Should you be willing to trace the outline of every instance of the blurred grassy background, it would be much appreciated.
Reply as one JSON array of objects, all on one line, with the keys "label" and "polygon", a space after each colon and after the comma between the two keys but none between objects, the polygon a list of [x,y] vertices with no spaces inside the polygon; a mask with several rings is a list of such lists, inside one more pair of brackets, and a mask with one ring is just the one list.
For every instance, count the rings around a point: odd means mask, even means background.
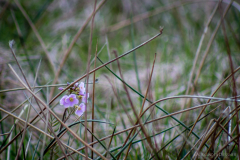
[{"label": "blurred grassy background", "polygon": [[[219,1],[184,1],[150,0],[131,1],[124,0],[120,1],[106,1],[96,14],[94,22],[91,59],[93,59],[96,46],[100,52],[98,56],[104,63],[114,58],[113,50],[120,55],[159,33],[159,26],[164,26],[163,34],[159,37],[132,53],[120,59],[121,69],[127,83],[139,92],[144,95],[147,88],[155,53],[157,53],[155,66],[148,97],[152,101],[166,97],[186,94],[191,72],[199,43],[209,18]],[[83,25],[93,11],[94,1],[61,0],[57,1],[46,0],[30,1],[19,1],[35,26],[47,49],[50,59],[54,63],[55,73],[51,68],[49,61],[39,41],[28,22],[14,1],[8,1],[2,0],[0,6],[0,90],[4,90],[19,87],[19,83],[7,65],[9,62],[20,73],[11,52],[8,44],[11,39],[15,41],[14,49],[18,59],[29,81],[33,84],[39,61],[42,58],[37,85],[52,84],[57,70],[62,60],[63,56],[77,32]],[[109,72],[105,67],[96,72],[96,77],[100,81],[96,84],[95,105],[97,109],[95,119],[111,122],[117,126],[116,130],[119,131],[128,127],[132,126],[126,114],[114,95],[111,85],[104,76],[110,77],[120,97],[126,106],[131,116],[136,120],[121,82]],[[188,95],[209,96],[217,87],[231,72],[223,30],[221,25],[213,41],[196,84],[193,86],[194,92],[189,91]],[[72,82],[86,73],[87,66],[90,29],[90,22],[84,30],[74,45],[60,73],[58,83]],[[227,12],[224,22],[232,58],[234,70],[240,65],[240,8],[239,1],[235,1]],[[221,19],[223,13],[230,1],[224,0],[219,7],[213,17],[200,50],[199,58],[196,63],[196,68],[193,72],[192,83],[195,78],[205,51],[216,26]],[[194,99],[188,103],[183,99],[173,99],[157,104],[170,113],[202,104],[207,102],[203,99]],[[3,108],[9,111],[26,99],[22,91],[0,93],[0,101]],[[229,105],[234,108],[233,103],[221,103],[221,107],[196,126],[194,130],[197,134],[202,135],[211,119],[219,117],[220,113]],[[149,134],[157,133],[176,124],[170,117],[147,126]],[[232,81],[228,80],[214,96],[224,98],[233,97]],[[129,159],[148,159],[150,154],[146,152],[144,146],[138,145],[134,146],[135,152],[130,152]],[[180,137],[165,149],[168,156],[174,159],[177,155],[174,151],[179,150],[184,141],[184,137]],[[195,122],[200,110],[198,109],[176,117],[184,122],[187,126]],[[179,133],[175,130],[171,130],[155,138],[158,148]],[[110,125],[96,126],[96,134],[98,138],[111,134],[113,129]],[[141,107],[142,99],[135,93],[131,91],[131,97],[138,112]],[[12,125],[14,121],[11,117],[0,123],[2,132],[10,129],[5,124]],[[112,147],[122,144],[126,138],[126,134],[122,134],[113,142]],[[166,114],[156,108],[150,119],[158,118]],[[116,61],[107,66],[119,76],[119,70]],[[60,117],[63,113],[62,106],[56,105],[53,110]],[[49,95],[48,90],[44,89],[39,95],[46,101]],[[238,92],[240,82],[239,73],[235,73],[235,79]],[[39,137],[37,135],[32,138],[32,145],[35,146]],[[53,159],[62,156],[62,152],[55,154]],[[218,105],[216,104],[206,110],[205,114]],[[90,100],[92,96],[92,84],[89,88]],[[71,144],[79,149],[80,142]],[[88,114],[91,120],[91,110],[89,105]],[[95,147],[101,152],[101,144]],[[178,127],[178,130],[183,131],[185,127]],[[185,152],[192,146],[187,145]],[[11,155],[16,155],[14,148]],[[54,96],[60,91],[55,90]],[[192,136],[193,142],[198,141]],[[163,151],[162,157],[167,158]],[[97,66],[102,64],[97,60]],[[33,156],[29,153],[27,159]],[[1,136],[1,143],[5,140]],[[21,109],[16,111],[19,115]],[[55,127],[57,131],[60,124]],[[6,114],[1,113],[1,118]],[[145,107],[150,105],[146,102]],[[60,151],[55,147],[57,153]],[[41,128],[41,123],[37,126]],[[92,81],[92,75],[89,80]]]}]

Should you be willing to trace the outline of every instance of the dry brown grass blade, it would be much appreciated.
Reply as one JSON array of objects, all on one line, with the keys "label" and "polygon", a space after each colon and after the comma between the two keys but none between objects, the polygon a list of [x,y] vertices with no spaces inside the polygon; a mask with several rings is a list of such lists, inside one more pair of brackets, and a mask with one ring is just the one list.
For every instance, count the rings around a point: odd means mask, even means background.
[{"label": "dry brown grass blade", "polygon": [[[162,34],[163,29],[161,27],[160,32],[160,33],[148,40],[144,42],[138,46],[129,51],[114,59],[96,68],[89,72],[89,74],[90,74],[103,67],[106,65],[107,65],[117,60],[118,59],[123,57],[127,55],[137,49],[141,47],[151,41],[156,38]],[[86,74],[76,80],[72,83],[66,88],[63,90],[50,101],[49,104],[53,103],[53,101],[57,98],[64,92],[68,89],[74,84],[82,79],[86,77]],[[92,145],[91,143],[90,145]]]},{"label": "dry brown grass blade", "polygon": [[[219,123],[218,122],[219,127],[230,137],[233,138],[231,134],[227,133],[229,132],[224,128],[224,126]],[[213,142],[207,151],[207,155],[210,151],[210,148],[213,148]],[[215,140],[217,139],[217,136],[215,135],[211,137]],[[237,145],[237,141],[235,140],[233,140],[235,144],[236,145]],[[214,119],[215,123],[216,122],[218,121]]]},{"label": "dry brown grass blade", "polygon": [[[32,93],[33,91],[33,90],[30,85],[25,75],[21,66],[18,61],[14,51],[13,49],[13,45],[14,41],[10,41],[9,44],[10,49],[20,70],[22,75],[23,75],[24,79],[26,82],[28,87],[30,87],[27,89],[31,90]],[[21,141],[19,144],[18,150],[17,153],[15,160],[19,160],[18,159],[20,155],[20,153],[23,141],[24,140],[27,126],[27,124],[23,125],[25,126],[23,130],[23,133]],[[65,156],[66,156],[66,155],[62,147],[62,145],[60,141],[56,135],[50,125],[49,128],[52,132],[56,138],[59,144],[59,146]],[[43,114],[43,115],[46,120],[46,117],[39,103],[36,98],[37,97],[34,97],[39,108]],[[20,79],[16,73],[13,69],[9,63],[9,66],[14,73],[18,78],[20,81]],[[45,124],[49,123],[47,122],[46,122],[40,115],[40,117]],[[28,121],[29,113],[31,112],[28,112],[28,116],[27,119]],[[21,80],[20,82],[22,82]],[[38,71],[37,72],[38,74]]]},{"label": "dry brown grass blade", "polygon": [[[138,116],[137,120],[135,124],[135,125],[139,123],[138,122],[141,117],[142,112],[145,104],[148,93],[151,83],[151,81],[153,73],[155,63],[156,57],[156,52],[155,54],[154,60],[153,62],[152,69],[150,75],[148,84],[147,89],[145,94],[144,99],[142,103],[142,104],[139,115]],[[130,137],[131,133],[133,132],[132,136],[133,135],[134,135],[136,131],[136,129],[132,130],[131,130],[129,134],[129,135],[125,141],[123,146],[125,145]],[[131,142],[127,150],[126,155],[124,159],[126,159],[128,155],[130,148],[132,144]]]},{"label": "dry brown grass blade", "polygon": [[[94,117],[95,113],[93,112],[95,112],[94,108],[95,100],[95,84],[96,74],[94,71],[93,76],[93,89],[92,104],[92,119],[96,118]],[[98,41],[97,41],[95,54],[94,67],[95,69],[96,67],[97,53],[97,49]],[[94,135],[94,122],[92,122],[92,126],[91,130]],[[91,140],[91,144],[94,140],[94,136],[92,134]],[[93,159],[93,151],[91,154],[91,158]],[[93,148],[93,145],[92,146]]]},{"label": "dry brown grass blade", "polygon": [[[181,6],[194,3],[211,2],[217,2],[217,4],[219,0],[186,0],[182,1],[178,1],[171,3],[173,4],[169,4],[166,6],[157,8],[152,11],[150,11],[137,15],[133,17],[132,18],[132,22],[130,18],[119,22],[118,23],[111,26],[106,29],[105,32],[113,32],[118,30],[124,27],[131,25],[131,23],[135,23],[161,13],[178,7],[183,7]],[[230,0],[224,0],[224,3],[230,4]],[[237,5],[234,6],[238,9],[239,9]]]},{"label": "dry brown grass blade", "polygon": [[[1,108],[0,107],[0,111],[1,111],[11,116],[24,123],[27,123],[27,125],[33,128],[39,132],[47,136],[52,139],[54,139],[54,137],[43,131],[30,123],[25,121],[25,120],[22,119],[17,116],[16,116],[13,114]],[[63,145],[70,149],[74,152],[79,154],[80,155],[85,157],[85,155],[81,153],[69,146],[62,142]],[[0,154],[7,148],[9,144],[5,146],[0,150]],[[9,143],[11,144],[15,139],[16,135]],[[19,135],[23,130],[18,133]],[[21,125],[18,126],[22,127]]]},{"label": "dry brown grass blade", "polygon": [[[115,136],[128,131],[131,130],[136,129],[134,128],[140,127],[139,123],[138,125],[133,126],[126,129],[124,129],[118,132],[116,132],[113,136]],[[172,113],[170,116],[179,114],[183,112],[187,112],[191,110],[197,109],[206,105],[207,104],[203,104],[203,105],[198,106],[190,108],[191,109],[185,109],[187,110]],[[152,120],[145,123],[143,124],[145,125],[159,120],[162,119],[169,117],[168,115],[166,116],[155,119]],[[108,135],[110,136],[107,136],[98,140],[102,141],[105,140],[111,137],[112,135]],[[95,141],[95,142],[88,144],[90,145],[98,143],[98,141]],[[82,148],[76,149],[79,151],[83,149],[84,149],[84,147],[80,147]],[[213,102],[209,104],[209,105],[213,104],[218,103],[220,102]],[[148,107],[145,111],[146,113],[146,110],[150,109],[152,107]],[[61,157],[61,158],[58,159],[60,160],[64,158],[65,157]],[[141,117],[143,115],[142,113]],[[72,153],[71,153],[69,154],[74,154]]]},{"label": "dry brown grass blade", "polygon": [[[210,123],[208,129],[207,128],[205,137],[207,138],[203,138],[203,140],[200,145],[197,152],[195,154],[195,160],[199,154],[198,154],[202,149],[205,143],[207,143],[207,142],[211,137],[212,136],[211,144],[207,151],[207,153],[211,151],[212,150],[213,150],[214,145],[215,141],[222,131],[223,131],[232,138],[232,134],[231,136],[225,128],[224,129],[225,125],[223,126],[220,124],[223,123],[224,119],[225,119],[229,116],[227,114],[221,121],[221,119],[224,114],[224,112],[228,109],[226,108],[220,115],[218,119],[216,120],[217,119],[212,119],[211,122],[215,122],[212,126],[210,130],[210,125],[213,123]],[[219,126],[221,130],[216,134],[217,129]],[[234,141],[236,144],[238,143],[234,140]],[[213,155],[213,153],[210,153],[210,155]]]},{"label": "dry brown grass blade", "polygon": [[[146,147],[149,151],[150,152],[151,150],[154,151],[156,153],[157,153],[153,145],[152,144],[151,140],[148,135],[147,131],[144,126],[140,118],[139,120],[138,117],[138,115],[134,105],[130,95],[130,93],[125,83],[123,83],[123,86],[129,102],[132,110],[134,114],[134,115],[138,120],[139,125],[140,124],[142,131],[144,135],[147,139],[147,140],[149,147],[146,145]],[[124,81],[124,79],[123,75],[121,71],[121,68],[119,60],[117,58],[117,63],[121,79]],[[115,55],[115,57],[119,57],[118,56],[116,51],[113,51],[113,52]],[[121,154],[119,154],[118,159],[120,158]],[[154,63],[156,58],[156,53],[155,56]],[[151,149],[150,151],[149,146]]]},{"label": "dry brown grass blade", "polygon": [[[159,33],[153,37],[148,40],[144,42],[138,46],[123,54],[118,57],[107,62],[94,69],[89,72],[89,74],[90,74],[103,67],[125,56],[134,51],[143,46],[149,42],[156,38],[162,34],[163,28],[161,28]],[[76,83],[81,80],[87,76],[85,73],[84,75],[73,82],[69,85],[63,90],[54,97],[49,103],[49,104],[53,103],[53,101],[57,99],[61,94],[71,87]]]},{"label": "dry brown grass blade", "polygon": [[[102,0],[97,7],[95,11],[93,11],[89,17],[87,19],[83,25],[78,31],[71,42],[68,48],[64,54],[56,73],[55,74],[54,81],[53,79],[53,84],[56,84],[58,80],[61,70],[70,54],[74,45],[80,36],[83,32],[86,27],[95,13],[96,12],[99,10],[106,1],[107,0]],[[53,96],[54,92],[54,88],[52,88],[50,94],[50,100]]]},{"label": "dry brown grass blade", "polygon": [[[160,118],[155,119],[155,121],[158,120],[171,116],[185,112],[199,108],[203,107],[207,106],[206,107],[213,104],[220,103],[225,101],[227,100],[221,100],[213,102],[212,102],[204,104],[203,104],[193,107],[178,111],[168,115],[160,117]],[[141,116],[146,113],[146,111],[156,104],[163,101],[174,98],[172,97],[167,97],[169,98],[164,98],[157,101],[156,101],[150,105],[150,106],[145,109]],[[174,96],[175,99],[177,97],[182,98],[189,98],[192,96]],[[152,120],[147,122],[145,123],[148,123],[154,121]]]},{"label": "dry brown grass blade", "polygon": [[[229,4],[225,10],[221,19],[215,29],[214,32],[211,37],[210,42],[209,42],[206,50],[204,54],[204,56],[200,64],[200,66],[197,72],[194,82],[194,87],[196,84],[198,79],[202,68],[207,55],[211,45],[218,30],[222,22],[223,24],[224,20],[223,20],[232,3],[229,3]],[[232,67],[231,66],[231,71],[232,71],[231,75],[226,78],[223,82],[211,96],[213,96],[217,91],[227,79],[234,76],[234,73],[236,73],[236,69],[234,72]],[[190,135],[196,124],[196,123],[205,109],[205,107],[204,107],[196,120],[194,125],[189,133],[189,135]],[[191,94],[193,94],[194,90],[194,88],[192,88]],[[238,67],[237,71],[239,69]],[[210,102],[210,101],[211,100],[207,101]],[[235,84],[235,81],[234,82]]]},{"label": "dry brown grass blade", "polygon": [[31,89],[29,89],[23,81],[19,78],[17,74],[11,66],[10,64],[9,66],[13,72],[14,74],[23,86],[36,98],[36,100],[40,102],[44,107],[48,109],[51,114],[63,125],[66,129],[67,130],[77,139],[82,143],[92,150],[99,156],[103,159],[107,159],[104,157],[97,151],[90,146],[75,133],[64,123],[61,120],[49,107],[48,105],[44,103],[41,99],[32,92]]},{"label": "dry brown grass blade", "polygon": [[[20,145],[19,148],[16,158],[16,160],[19,158],[20,153],[21,149],[21,144],[22,146],[25,137],[27,126],[28,126],[27,123],[29,120],[31,109],[31,105],[30,103],[29,105],[29,106],[26,119],[26,123],[24,124],[24,128],[21,141],[19,144]],[[40,60],[37,70],[34,81],[33,86],[34,88],[35,86],[36,80],[38,76],[38,72],[40,67],[41,61],[42,60]],[[30,102],[31,103],[32,98],[31,100],[30,98]],[[31,90],[34,91],[34,89]],[[47,126],[47,123],[46,124]]]},{"label": "dry brown grass blade", "polygon": [[[228,113],[229,115],[226,116],[220,121],[220,123],[223,123],[228,118],[228,119],[224,125],[222,125],[223,128],[225,128],[227,124],[228,124],[231,119],[233,119],[233,117],[235,116],[235,114],[238,113],[236,112],[236,109],[233,110],[230,113]],[[223,129],[222,128],[218,131],[218,133],[216,134],[215,139],[217,139],[217,137],[219,137],[219,136],[222,132]],[[231,137],[234,131],[234,128],[232,132]],[[238,110],[237,111],[239,111],[240,110],[240,108],[238,108]],[[228,116],[231,115],[230,117]],[[232,113],[233,115],[231,115]],[[239,107],[239,106],[238,106]],[[236,127],[235,127],[236,128]]]},{"label": "dry brown grass blade", "polygon": [[[165,116],[148,121],[145,123],[143,124],[145,125],[159,120],[170,117],[171,116],[172,116],[182,113],[197,109],[207,105],[210,105],[222,102],[224,101],[215,101],[217,102],[213,102],[206,104],[204,104],[197,106],[187,109],[175,112]],[[114,136],[125,132],[131,130],[135,128],[140,127],[139,123],[138,125],[133,126],[118,132],[114,134]],[[160,100],[155,102],[154,103],[154,104],[149,107],[145,110],[144,111],[141,116],[143,116],[144,113],[154,105],[159,102],[163,101],[164,100]],[[111,137],[113,135],[108,135],[110,136],[107,136],[98,140],[102,141],[105,140]],[[88,144],[90,145],[98,143],[98,141],[95,141],[95,142]],[[84,149],[84,147],[80,147],[82,148],[76,149],[79,151],[83,149]],[[61,157],[60,159],[59,157],[59,160],[64,158],[65,157]],[[191,98],[189,97],[181,97],[184,98]],[[166,100],[168,99],[163,99]],[[72,154],[74,153],[69,153]]]},{"label": "dry brown grass blade", "polygon": [[[236,127],[237,135],[238,137],[240,136],[239,133],[240,132],[239,129],[239,114],[237,109],[238,105],[237,100],[237,91],[236,87],[238,86],[236,86],[235,75],[232,73],[234,73],[233,62],[232,58],[231,53],[230,47],[228,39],[226,32],[225,26],[224,19],[223,15],[220,15],[223,17],[221,18],[223,22],[222,23],[222,28],[224,36],[224,39],[226,46],[227,53],[229,61],[231,73],[233,74],[232,79],[232,84],[233,82],[232,88],[233,92],[232,94],[235,100],[234,103],[237,114],[236,115],[237,122],[236,123]],[[238,149],[238,153],[240,153],[240,139],[238,138],[237,141]],[[240,154],[238,155],[238,159],[240,159]]]},{"label": "dry brown grass blade", "polygon": [[[10,142],[13,134],[12,132],[13,130],[16,126],[16,125],[19,121],[20,120],[16,119],[9,132],[8,131],[9,134],[5,140],[3,141],[7,141],[9,139]],[[29,105],[25,105],[24,108],[23,108],[18,116],[20,119],[23,113],[24,113],[26,109],[29,109]],[[10,145],[7,151],[7,160],[11,159],[10,158],[10,155],[11,145]]]},{"label": "dry brown grass blade", "polygon": [[[192,149],[197,150],[196,145],[197,144],[193,145],[192,143],[186,136],[182,134],[182,133],[178,128],[178,126],[177,126],[172,129],[175,129],[178,134],[183,137],[184,141],[190,145],[191,146],[191,150],[194,150]],[[201,159],[203,159],[206,160],[204,159],[208,160],[209,158],[208,157],[201,154],[199,155],[201,155]],[[204,135],[198,140],[199,143],[200,139],[202,139],[202,138]],[[172,126],[176,126],[172,123],[171,121]],[[178,159],[180,159],[179,155],[177,158]],[[182,160],[184,159],[183,157]]]},{"label": "dry brown grass blade", "polygon": [[50,66],[51,69],[54,74],[54,72],[55,70],[53,62],[52,62],[48,52],[47,49],[47,48],[43,40],[37,30],[35,26],[26,12],[19,2],[18,0],[14,0],[14,1],[24,16],[28,22],[37,38],[40,43],[42,48],[43,48],[45,54],[49,62]]},{"label": "dry brown grass blade", "polygon": [[[220,155],[221,152],[227,147],[228,147],[228,145],[234,141],[234,140],[238,138],[238,136],[237,136],[235,137],[234,137],[228,142],[220,149],[214,154],[216,155]],[[217,156],[215,159],[218,158]],[[239,155],[239,154],[238,153],[238,155]]]},{"label": "dry brown grass blade", "polygon": [[203,137],[201,142],[198,148],[194,154],[192,158],[197,159],[198,156],[202,154],[199,153],[201,152],[201,148],[203,147],[206,142],[210,137],[213,133],[214,132],[214,128],[218,127],[217,126],[215,122],[214,124],[214,120],[211,120],[209,123],[205,132],[203,135]]},{"label": "dry brown grass blade", "polygon": [[[214,39],[219,28],[222,21],[222,18],[218,23],[210,39],[204,54],[203,58],[200,63],[200,66],[196,74],[196,76],[194,80],[194,86],[196,86],[199,76],[205,60],[206,58],[212,43]],[[190,136],[192,132],[196,125],[196,124],[204,111],[207,106],[205,106],[201,111],[198,116],[197,119],[196,119],[194,124],[190,131],[189,130],[188,136]],[[223,16],[224,18],[227,13],[232,3],[230,3],[227,7],[224,12],[224,16]],[[194,87],[192,87],[191,93],[192,95],[194,91]],[[207,101],[210,102],[210,99]],[[213,93],[212,95],[214,95]]]},{"label": "dry brown grass blade", "polygon": [[108,152],[111,152],[109,150],[112,142],[112,138],[113,139],[116,128],[116,126],[115,126],[112,134],[110,138],[109,143],[107,149],[107,151],[105,156],[107,159]]},{"label": "dry brown grass blade", "polygon": [[134,122],[132,118],[129,114],[127,110],[127,108],[124,104],[120,97],[120,95],[119,97],[116,89],[112,83],[110,79],[107,75],[104,75],[104,76],[108,81],[111,86],[115,96],[122,107],[127,116],[129,120],[132,125],[134,124]]},{"label": "dry brown grass blade", "polygon": [[[13,49],[13,47],[14,41],[10,41],[9,44],[10,49],[15,60],[17,64],[24,79],[27,84],[27,85],[31,91],[33,90],[29,87],[31,87],[25,75],[21,66],[18,61],[15,53]],[[27,124],[23,125],[25,126],[23,131],[23,135],[21,139],[21,143],[20,141],[17,153],[15,160],[19,160],[18,159],[20,155],[20,152],[22,147],[23,141],[24,140],[27,126]],[[42,111],[42,109],[39,104],[38,101],[36,101],[38,106],[41,111]],[[30,111],[29,113],[28,111],[28,114],[27,119],[28,119]],[[42,119],[44,123],[45,123],[44,119]],[[13,70],[13,69],[11,66],[10,68]],[[34,98],[36,99],[35,96]],[[45,116],[44,113],[43,115]],[[63,153],[65,154],[64,151]]]},{"label": "dry brown grass blade", "polygon": [[183,2],[178,1],[166,6],[157,8],[152,11],[147,12],[137,15],[133,17],[132,18],[132,22],[130,18],[119,22],[118,23],[111,26],[106,29],[106,32],[112,32],[120,29],[129,25],[131,25],[131,23],[135,23],[137,22],[145,19],[158,14],[165,11],[170,10],[177,7],[180,7],[185,4],[192,3],[194,2],[187,0],[189,1]]},{"label": "dry brown grass blade", "polygon": [[[220,1],[215,7],[208,20],[206,25],[205,26],[204,30],[199,42],[197,50],[195,56],[193,63],[193,64],[192,68],[190,72],[190,76],[188,81],[187,88],[185,94],[186,95],[190,94],[189,93],[189,90],[193,87],[192,82],[192,81],[194,74],[196,66],[200,53],[203,42],[203,40],[204,40],[208,30],[210,24],[219,6]],[[185,101],[184,102],[182,106],[182,110],[183,109],[187,100]],[[189,105],[191,100],[188,102],[187,102]]]},{"label": "dry brown grass blade", "polygon": [[[217,33],[218,30],[223,20],[224,19],[221,19],[216,26],[212,35],[211,36],[210,40],[209,41],[206,49],[204,53],[203,57],[201,61],[195,77],[193,86],[197,86],[196,85],[198,80],[203,66],[207,56],[209,52],[209,50]],[[230,3],[226,8],[224,12],[223,18],[225,17],[227,13],[230,8],[232,3]],[[193,87],[191,91],[191,93],[192,95],[194,91],[194,87]]]},{"label": "dry brown grass blade", "polygon": [[[206,131],[194,145],[193,147],[196,147],[197,146],[199,142],[201,142],[204,137],[205,137],[206,133]],[[185,157],[189,157],[187,156],[192,152],[193,148],[192,148],[187,152],[189,153],[185,154],[186,155],[182,158],[183,160],[187,158]],[[220,107],[222,105],[218,105],[218,107],[214,108],[212,111],[208,112],[208,114],[213,113],[216,109]],[[212,122],[208,123],[211,124],[211,123]]]},{"label": "dry brown grass blade", "polygon": [[[27,99],[25,100],[20,104],[12,110],[10,112],[12,113],[16,111],[18,109],[25,103],[28,101]],[[9,115],[5,115],[0,121],[0,123],[5,119],[9,117]],[[0,107],[1,105],[3,109],[4,108],[6,108],[2,106],[4,105],[0,104]],[[29,99],[32,97],[34,96],[30,96]],[[37,92],[34,93],[37,94],[38,90]]]},{"label": "dry brown grass blade", "polygon": [[193,149],[195,149],[195,148],[198,144],[198,143],[202,141],[203,136],[205,136],[205,134],[203,134],[200,138],[193,146],[188,152],[182,159],[182,160],[186,159]]},{"label": "dry brown grass blade", "polygon": [[[62,121],[65,123],[69,118],[71,114],[72,115],[74,111],[72,111],[65,120],[66,121]],[[68,131],[66,130],[59,136],[59,140],[63,135],[64,137],[64,134]],[[50,147],[49,148],[49,149],[53,147],[56,143],[56,141],[53,143],[52,143]],[[80,118],[82,116],[78,117],[79,118],[75,119],[73,123],[77,122]],[[68,155],[70,155],[69,153]],[[62,125],[61,126],[62,128]]]},{"label": "dry brown grass blade", "polygon": [[[40,129],[26,121],[22,119],[17,116],[16,116],[13,114],[1,108],[0,109],[1,111],[15,118],[16,119],[17,119],[22,122],[25,123],[27,123],[27,125],[35,129],[43,134],[45,134],[49,137],[52,138],[50,137],[54,138],[52,136],[46,133]],[[0,152],[1,154],[2,149]]]},{"label": "dry brown grass blade", "polygon": [[[28,87],[29,87],[30,90],[32,90],[32,89],[25,75],[21,66],[18,61],[15,53],[13,49],[13,47],[14,41],[10,41],[9,44],[10,49],[15,60],[20,70],[23,77],[26,82]],[[45,116],[42,110],[42,109],[39,104],[37,100],[36,102],[39,108],[43,114],[43,116]],[[44,123],[46,122],[42,119]]]},{"label": "dry brown grass blade", "polygon": [[[108,81],[111,86],[115,96],[122,107],[128,118],[131,124],[134,125],[134,122],[131,116],[130,116],[126,106],[125,106],[120,97],[120,95],[119,97],[116,89],[112,83],[109,77],[105,75],[104,75]],[[120,155],[116,158],[119,159],[121,155]],[[130,134],[127,135],[130,136]]]},{"label": "dry brown grass blade", "polygon": [[[89,76],[90,64],[91,56],[92,40],[93,30],[94,24],[94,20],[96,11],[94,10],[96,10],[96,6],[97,0],[95,0],[93,13],[91,25],[90,32],[89,40],[88,53],[87,69],[86,78],[86,83],[87,81],[86,88],[86,95],[88,94],[88,86]],[[86,96],[85,97],[86,107],[84,115],[85,121],[84,123],[85,127],[85,142],[89,143],[88,142],[88,134],[87,129],[88,131],[87,120],[87,111],[88,107],[87,106],[88,102],[87,100],[88,96]],[[85,157],[88,157],[88,148],[89,147],[85,146]]]}]

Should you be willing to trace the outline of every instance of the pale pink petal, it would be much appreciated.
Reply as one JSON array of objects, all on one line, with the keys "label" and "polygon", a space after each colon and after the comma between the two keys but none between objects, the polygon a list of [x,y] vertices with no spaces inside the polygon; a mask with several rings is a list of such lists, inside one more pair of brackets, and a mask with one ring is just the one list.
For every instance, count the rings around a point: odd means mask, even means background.
[{"label": "pale pink petal", "polygon": [[60,90],[61,90],[65,89],[62,87],[57,88]]},{"label": "pale pink petal", "polygon": [[79,86],[79,90],[80,92],[78,93],[83,94],[85,93],[85,89],[84,84],[82,81]]},{"label": "pale pink petal", "polygon": [[80,116],[84,113],[86,108],[85,105],[86,104],[81,103],[77,109],[76,108],[75,114],[79,116]]},{"label": "pale pink petal", "polygon": [[86,99],[86,94],[84,94],[83,98],[82,96],[82,101],[83,103],[87,103],[87,99],[89,98],[89,92],[87,95],[88,97]]},{"label": "pale pink petal", "polygon": [[76,96],[75,94],[70,94],[65,100],[66,103],[69,104],[70,107],[73,107],[74,105],[79,103],[79,101]]},{"label": "pale pink petal", "polygon": [[60,105],[62,105],[66,108],[70,107],[69,106],[69,103],[66,102],[66,100],[68,97],[69,96],[65,95],[60,99]]}]

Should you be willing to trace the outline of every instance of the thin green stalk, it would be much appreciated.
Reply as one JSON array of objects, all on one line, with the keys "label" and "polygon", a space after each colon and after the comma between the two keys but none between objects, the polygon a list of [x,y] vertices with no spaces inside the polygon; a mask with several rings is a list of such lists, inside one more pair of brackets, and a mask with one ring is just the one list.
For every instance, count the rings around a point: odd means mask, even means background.
[{"label": "thin green stalk", "polygon": [[40,134],[38,142],[35,148],[33,155],[32,160],[34,160],[35,155],[37,151],[38,146],[41,139],[41,135]]},{"label": "thin green stalk", "polygon": [[[118,76],[112,71],[108,68],[110,67],[105,66],[114,76],[122,82],[126,84],[126,86],[128,86],[133,92],[137,93],[140,97],[144,98],[144,96],[129,85]],[[176,121],[188,130],[190,131],[190,129],[183,123],[176,118],[172,116],[169,116]],[[169,114],[169,113],[157,105],[155,105],[156,107],[167,115]],[[200,137],[194,132],[192,132],[193,135],[199,139]],[[146,99],[149,103],[153,103],[153,102],[146,98]],[[104,63],[100,60],[101,59],[97,57],[99,61],[103,64]]]},{"label": "thin green stalk", "polygon": [[[52,145],[55,143],[56,139],[54,138],[45,149],[43,153],[45,153],[42,155],[45,155]],[[102,123],[114,125],[113,123],[101,121],[100,120],[96,120],[88,119],[87,122],[96,122],[94,123],[98,122],[96,123]],[[83,122],[85,122],[85,120],[79,120],[79,121],[69,125],[68,127],[71,128],[71,127]],[[63,133],[66,131],[66,128],[63,128],[57,135],[57,137],[60,137],[62,134]]]},{"label": "thin green stalk", "polygon": [[[164,130],[160,132],[150,136],[151,139],[153,137],[159,135],[163,133],[167,133],[165,132],[169,131],[174,128],[180,125],[181,124],[178,124],[174,126]],[[145,138],[138,140],[133,141],[133,139],[136,137],[132,137],[129,141],[128,143],[129,145],[131,141],[133,145],[134,144],[144,141],[142,140],[146,140],[146,138]],[[180,136],[180,134],[178,135],[173,139],[171,140],[163,146],[160,150],[161,150],[167,146],[172,142],[179,136]],[[123,147],[122,146],[122,145],[117,146],[119,147],[115,147],[109,151],[113,152]],[[199,118],[199,122],[208,116],[210,113],[207,114],[200,119]],[[193,124],[192,124],[188,126],[190,127],[189,128],[193,126]],[[181,133],[183,133],[188,130],[186,129]],[[128,146],[127,144],[126,147]]]},{"label": "thin green stalk", "polygon": [[[90,74],[101,68],[102,68],[107,65],[123,57],[140,48],[153,40],[161,35],[162,35],[163,31],[163,28],[160,28],[159,31],[159,33],[154,36],[146,41],[144,42],[132,49],[113,59],[107,62],[106,63],[99,66],[89,72],[88,74]],[[53,103],[53,101],[54,101],[64,92],[71,87],[76,83],[81,80],[87,76],[87,74],[84,74],[84,75],[77,79],[68,86],[54,97],[50,102],[49,105]]]}]

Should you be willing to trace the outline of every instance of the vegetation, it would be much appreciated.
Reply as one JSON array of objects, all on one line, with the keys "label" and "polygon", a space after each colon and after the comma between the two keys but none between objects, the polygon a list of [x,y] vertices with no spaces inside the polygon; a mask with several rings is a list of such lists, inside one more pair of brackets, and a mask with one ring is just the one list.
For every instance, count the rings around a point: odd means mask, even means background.
[{"label": "vegetation", "polygon": [[65,0],[57,1],[48,0],[28,1],[18,0],[8,1],[2,0],[0,4],[0,159],[85,159],[149,159],[240,159],[239,119],[240,55],[240,5],[238,1],[225,0],[221,1],[184,0],[168,1],[164,0],[118,1],[69,1]]}]

